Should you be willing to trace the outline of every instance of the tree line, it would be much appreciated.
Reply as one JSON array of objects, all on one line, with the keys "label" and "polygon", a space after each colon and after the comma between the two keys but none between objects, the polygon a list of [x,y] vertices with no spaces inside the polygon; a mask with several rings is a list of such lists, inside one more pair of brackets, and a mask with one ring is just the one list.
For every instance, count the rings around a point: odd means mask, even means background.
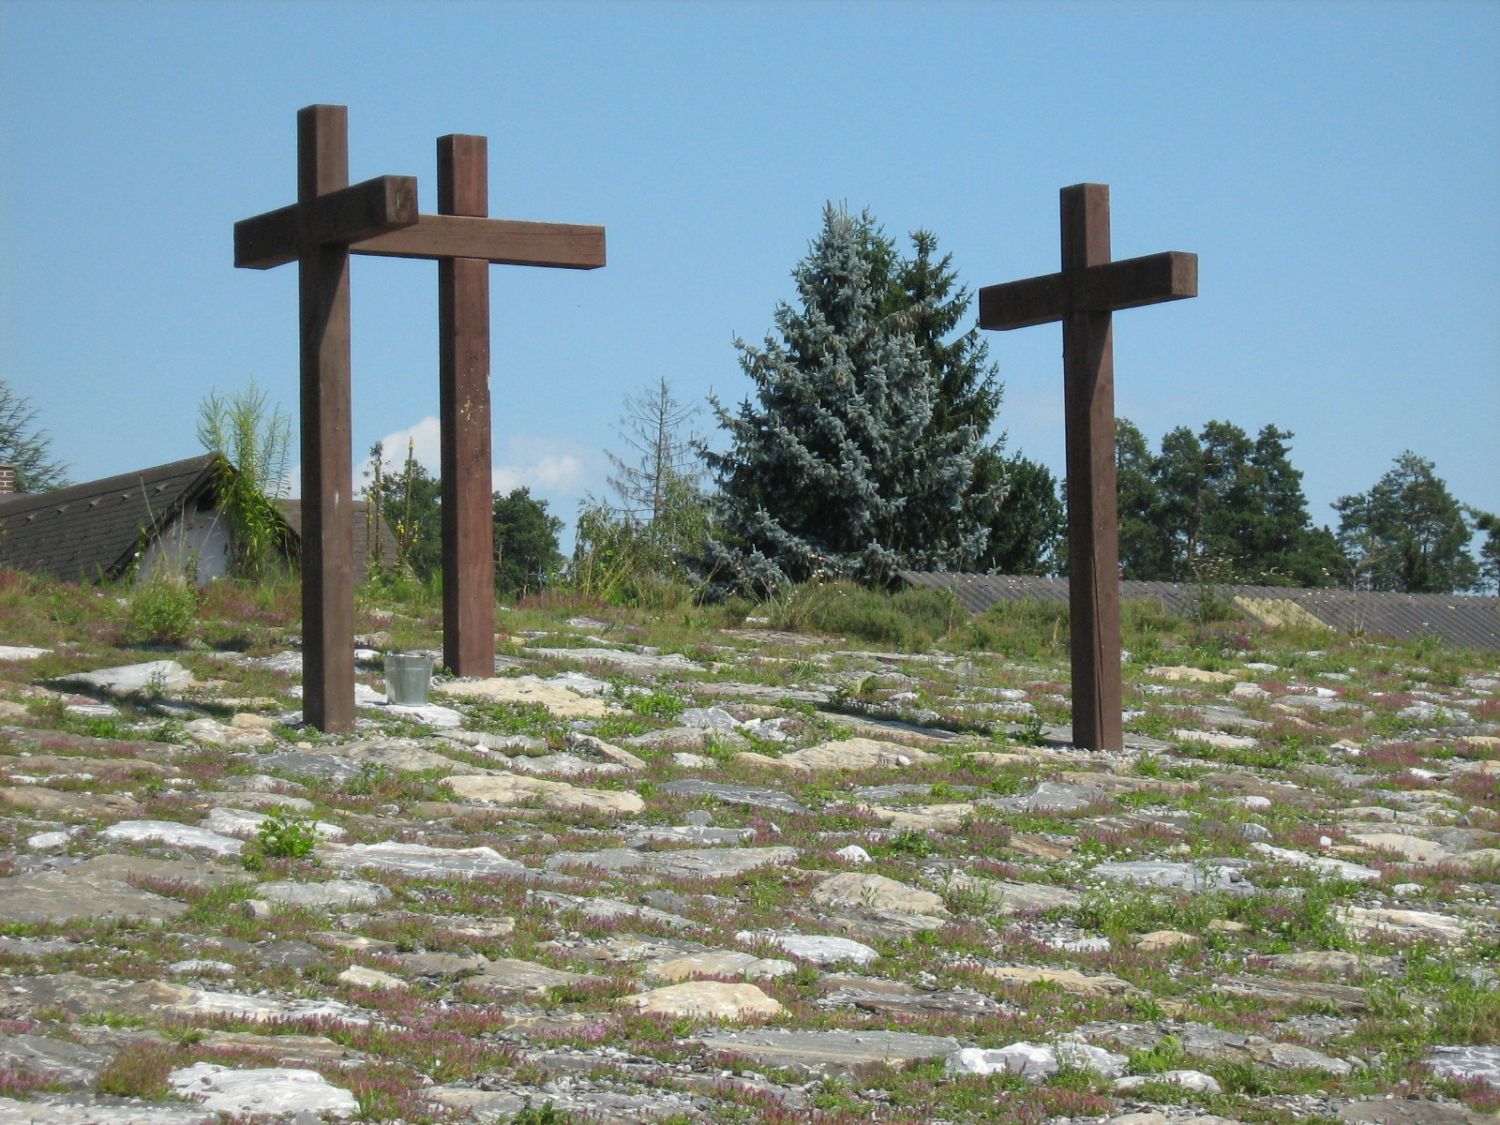
[{"label": "tree line", "polygon": [[[1066,572],[1066,489],[1046,467],[1008,449],[998,422],[1004,389],[977,328],[963,329],[973,299],[931,232],[918,230],[899,244],[868,214],[829,204],[807,253],[792,272],[796,295],[773,309],[773,328],[760,343],[733,341],[751,392],[733,407],[711,396],[706,405],[721,434],[716,446],[691,428],[700,408],[677,400],[667,379],[625,397],[608,496],[584,498],[570,560],[557,549],[562,522],[524,487],[493,496],[497,591],[514,596],[563,580],[582,592],[613,600],[647,600],[674,586],[696,597],[763,596],[793,583],[827,578],[888,585],[902,569],[1029,574]],[[1170,430],[1155,451],[1135,424],[1119,419],[1116,444],[1121,570],[1127,579],[1225,582],[1423,592],[1500,589],[1500,517],[1459,503],[1426,458],[1407,451],[1367,490],[1334,503],[1337,527],[1315,526],[1291,454],[1292,432],[1267,424],[1254,437],[1229,420]],[[440,484],[409,452],[403,465],[388,465],[377,443],[365,492],[372,515],[394,529],[401,569],[426,582],[440,572]],[[26,402],[0,381],[0,460],[15,463],[22,488],[48,488],[62,479]],[[256,433],[231,414],[220,421],[240,453],[256,461]],[[1468,548],[1476,530],[1485,536],[1476,558]]]}]

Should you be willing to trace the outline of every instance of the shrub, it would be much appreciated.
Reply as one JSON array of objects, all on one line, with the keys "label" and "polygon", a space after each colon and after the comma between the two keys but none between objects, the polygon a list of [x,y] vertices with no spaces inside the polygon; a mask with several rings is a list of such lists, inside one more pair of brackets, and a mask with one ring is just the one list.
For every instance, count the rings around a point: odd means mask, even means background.
[{"label": "shrub", "polygon": [[176,644],[185,639],[194,623],[199,605],[199,593],[195,585],[184,576],[154,576],[135,588],[130,600],[129,620],[130,632],[135,639],[149,643]]}]

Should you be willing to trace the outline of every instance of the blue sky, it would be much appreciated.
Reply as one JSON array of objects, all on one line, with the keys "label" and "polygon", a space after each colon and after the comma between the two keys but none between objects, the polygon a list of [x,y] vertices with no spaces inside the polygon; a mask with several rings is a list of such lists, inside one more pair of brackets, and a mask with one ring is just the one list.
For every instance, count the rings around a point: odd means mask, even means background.
[{"label": "blue sky", "polygon": [[[1111,184],[1116,257],[1179,249],[1200,254],[1200,298],[1119,314],[1114,321],[1118,411],[1156,440],[1169,428],[1227,418],[1253,433],[1270,422],[1289,430],[1315,522],[1332,522],[1331,500],[1369,487],[1406,448],[1431,459],[1460,501],[1500,511],[1500,4],[1432,0],[1415,3],[629,3],[0,2],[0,376],[32,403],[76,481],[196,454],[196,405],[210,390],[235,391],[253,378],[296,419],[296,267],[264,272],[232,269],[232,223],[295,198],[295,110],[318,101],[349,106],[351,176],[417,175],[425,211],[435,211],[434,138],[457,131],[489,136],[491,215],[607,226],[609,266],[593,273],[501,267],[491,269],[495,483],[527,484],[570,524],[584,492],[603,493],[623,397],[665,377],[682,400],[736,403],[750,391],[731,340],[763,338],[828,199],[871,210],[891,234],[932,229],[971,289],[1058,268],[1057,189],[1084,180]],[[427,262],[357,258],[353,274],[355,455],[412,431],[436,468],[436,268]],[[1006,391],[1000,422],[1012,447],[1062,473],[1061,332],[1049,325],[989,337]]]}]

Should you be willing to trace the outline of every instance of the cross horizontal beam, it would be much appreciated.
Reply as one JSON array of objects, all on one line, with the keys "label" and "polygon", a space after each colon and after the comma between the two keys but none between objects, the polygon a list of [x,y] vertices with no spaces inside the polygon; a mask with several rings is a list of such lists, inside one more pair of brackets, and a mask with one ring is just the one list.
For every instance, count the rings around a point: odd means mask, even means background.
[{"label": "cross horizontal beam", "polygon": [[318,196],[309,204],[294,204],[237,222],[234,226],[235,267],[266,269],[297,260],[305,245],[345,245],[418,222],[417,178],[404,176],[382,176]]},{"label": "cross horizontal beam", "polygon": [[980,288],[979,293],[979,326],[984,329],[1009,330],[1062,320],[1073,312],[1108,312],[1197,296],[1197,254],[1171,251]]},{"label": "cross horizontal beam", "polygon": [[593,269],[605,266],[605,229],[601,226],[518,221],[442,214],[419,216],[414,224],[364,238],[349,245],[355,254],[441,260],[462,258],[483,260],[493,264],[554,267],[576,269]]}]

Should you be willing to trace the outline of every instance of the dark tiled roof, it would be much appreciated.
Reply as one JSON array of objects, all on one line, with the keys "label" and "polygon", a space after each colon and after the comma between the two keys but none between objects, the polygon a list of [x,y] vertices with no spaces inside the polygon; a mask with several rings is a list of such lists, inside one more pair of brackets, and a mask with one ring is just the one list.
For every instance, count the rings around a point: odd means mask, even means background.
[{"label": "dark tiled roof", "polygon": [[[354,543],[353,556],[356,578],[363,578],[371,559],[369,540],[369,507],[366,501],[354,501],[353,506]],[[302,500],[277,500],[276,507],[294,534],[296,542],[300,543],[302,526]],[[380,561],[386,565],[395,565],[399,555],[398,543],[388,524],[382,518],[379,529]]]},{"label": "dark tiled roof", "polygon": [[128,568],[142,542],[152,537],[189,506],[212,497],[216,453],[204,455],[43,493],[25,493],[0,496],[0,564],[66,581],[90,581],[117,577]]},{"label": "dark tiled roof", "polygon": [[[1414,594],[1241,585],[1212,587],[1216,596],[1234,600],[1247,614],[1261,619],[1284,616],[1281,610],[1289,605],[1337,631],[1405,639],[1431,635],[1463,648],[1500,650],[1500,598],[1458,595]],[[952,590],[964,610],[977,615],[1002,600],[1068,600],[1068,580],[1060,577],[1011,576],[902,571],[901,578],[914,586]],[[1122,581],[1122,599],[1152,599],[1174,613],[1190,614],[1203,596],[1205,588],[1192,584]]]}]

